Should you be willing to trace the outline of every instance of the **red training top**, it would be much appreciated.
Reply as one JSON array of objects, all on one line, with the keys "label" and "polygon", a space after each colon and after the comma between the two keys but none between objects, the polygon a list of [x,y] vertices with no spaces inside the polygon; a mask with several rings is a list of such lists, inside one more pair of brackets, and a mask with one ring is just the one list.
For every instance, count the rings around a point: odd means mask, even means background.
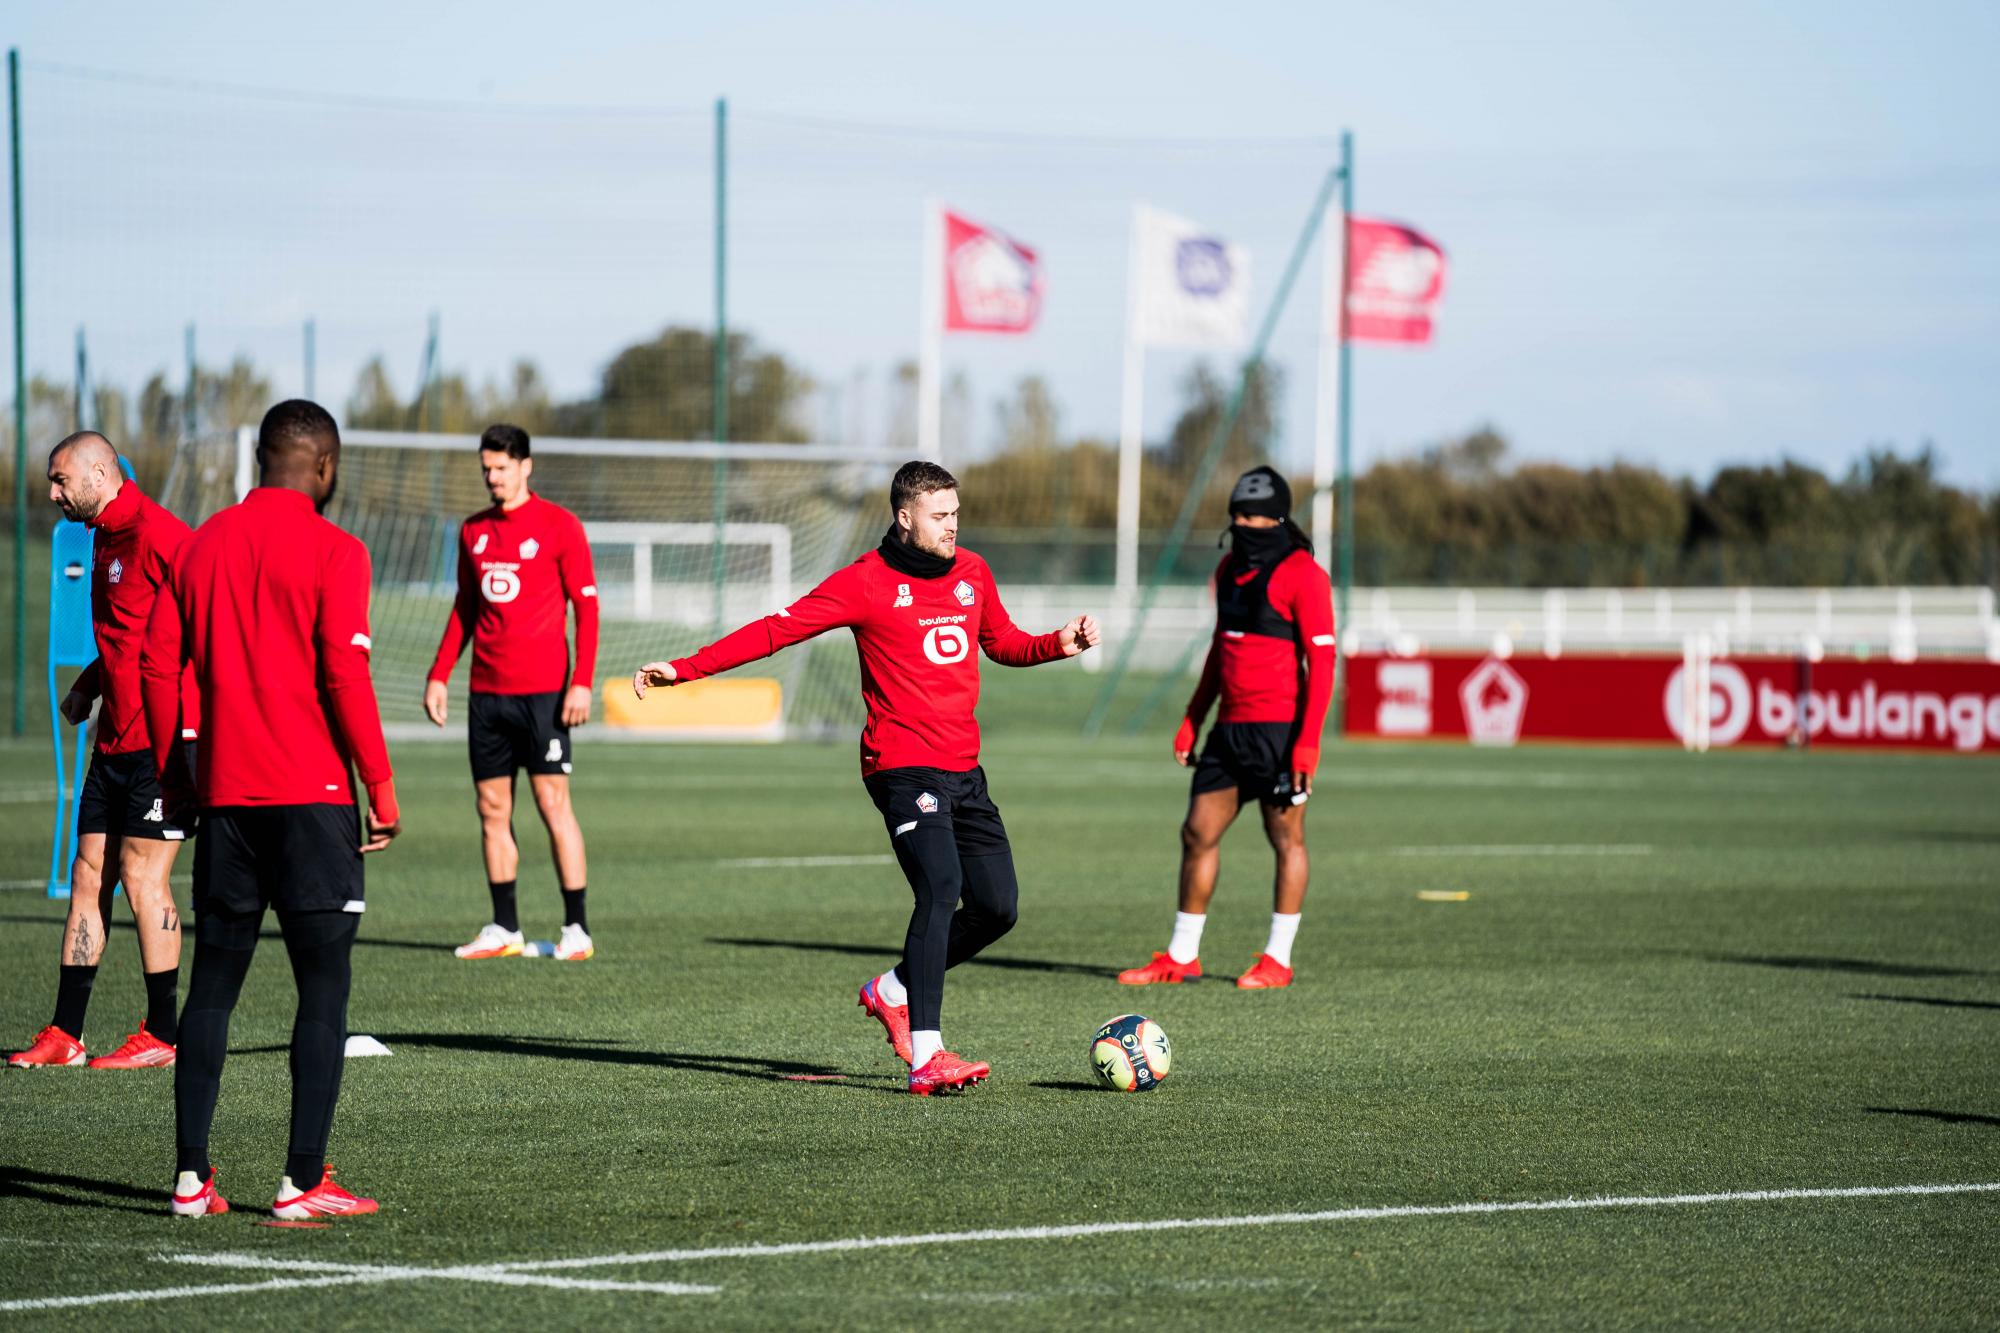
[{"label": "red training top", "polygon": [[1214,576],[1219,622],[1197,687],[1185,714],[1197,730],[1219,692],[1221,700],[1218,722],[1288,723],[1298,727],[1292,758],[1293,769],[1310,773],[1316,769],[1324,720],[1331,699],[1337,653],[1330,579],[1303,547],[1262,569],[1237,569],[1234,555],[1224,556]]},{"label": "red training top", "polygon": [[926,767],[961,773],[978,766],[979,731],[975,713],[980,687],[979,664],[970,647],[975,640],[986,655],[1002,665],[1024,667],[1062,658],[1058,632],[1032,636],[1016,626],[999,599],[989,568],[979,556],[960,548],[950,571],[938,578],[924,579],[897,572],[874,550],[841,569],[788,608],[743,627],[673,665],[679,681],[696,680],[773,654],[781,649],[841,626],[852,628],[857,646],[867,718],[859,745],[863,776],[895,768]]},{"label": "red training top", "polygon": [[350,760],[370,789],[371,805],[392,821],[394,805],[376,798],[392,775],[369,672],[370,557],[361,541],[315,513],[310,496],[287,488],[258,487],[240,503],[216,513],[189,538],[154,606],[142,655],[142,675],[155,762],[166,774],[175,736],[160,714],[185,663],[191,663],[206,717],[196,769],[201,803],[205,807],[352,804]]},{"label": "red training top", "polygon": [[[539,694],[592,684],[598,642],[599,610],[590,551],[581,522],[569,510],[532,494],[511,512],[495,505],[466,519],[459,535],[458,593],[428,679],[446,683],[469,635],[473,646],[471,689],[486,694]],[[577,652],[572,672],[566,630],[566,611],[575,605]]]},{"label": "red training top", "polygon": [[[129,480],[89,524],[95,530],[91,590],[91,618],[98,656],[78,677],[71,690],[89,699],[102,699],[95,748],[104,755],[121,755],[148,749],[151,743],[145,719],[140,678],[140,651],[155,598],[190,530],[178,517],[143,494],[136,482]],[[183,673],[178,699],[169,704],[170,721],[178,720],[182,739],[196,736],[200,716],[192,672]]]}]

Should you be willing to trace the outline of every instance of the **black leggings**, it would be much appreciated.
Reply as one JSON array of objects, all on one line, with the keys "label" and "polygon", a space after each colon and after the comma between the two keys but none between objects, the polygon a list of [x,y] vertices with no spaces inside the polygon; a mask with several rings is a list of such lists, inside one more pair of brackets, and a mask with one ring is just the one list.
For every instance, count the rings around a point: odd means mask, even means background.
[{"label": "black leggings", "polygon": [[898,860],[914,892],[915,901],[897,974],[908,990],[911,1029],[939,1031],[945,971],[968,960],[1005,935],[1017,920],[1018,885],[1010,851],[961,856],[950,824],[925,822],[893,839]]},{"label": "black leggings", "polygon": [[[360,916],[339,911],[281,912],[277,914],[300,998],[291,1037],[290,1062],[293,1089],[286,1173],[301,1190],[319,1183],[342,1074],[351,973],[350,958]],[[213,909],[201,911],[195,927],[195,950],[186,1003],[181,1016],[175,1079],[178,1170],[209,1174],[208,1145],[227,1047],[229,1023],[257,946],[264,911],[230,913]]]}]

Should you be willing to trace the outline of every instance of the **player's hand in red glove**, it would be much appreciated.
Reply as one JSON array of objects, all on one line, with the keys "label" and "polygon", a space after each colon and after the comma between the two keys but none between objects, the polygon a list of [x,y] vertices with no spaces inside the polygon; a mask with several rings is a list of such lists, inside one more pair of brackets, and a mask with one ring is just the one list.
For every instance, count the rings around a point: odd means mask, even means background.
[{"label": "player's hand in red glove", "polygon": [[1292,785],[1295,793],[1302,796],[1310,796],[1312,780],[1319,758],[1319,750],[1315,747],[1295,745],[1292,757]]},{"label": "player's hand in red glove", "polygon": [[1193,765],[1195,748],[1197,737],[1197,727],[1192,719],[1184,717],[1174,738],[1173,747],[1176,762],[1185,767]]},{"label": "player's hand in red glove", "polygon": [[392,779],[369,785],[365,838],[359,850],[365,854],[384,850],[393,838],[401,834],[400,814]]}]

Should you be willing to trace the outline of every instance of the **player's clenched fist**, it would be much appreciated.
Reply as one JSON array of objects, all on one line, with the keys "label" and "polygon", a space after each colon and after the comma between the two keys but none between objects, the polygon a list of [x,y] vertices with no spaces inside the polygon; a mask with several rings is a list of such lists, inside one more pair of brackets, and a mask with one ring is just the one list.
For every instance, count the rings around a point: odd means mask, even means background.
[{"label": "player's clenched fist", "polygon": [[1064,657],[1074,656],[1098,644],[1102,638],[1099,624],[1094,617],[1086,614],[1075,618],[1058,631],[1060,644]]},{"label": "player's clenched fist", "polygon": [[643,698],[649,686],[670,686],[677,680],[677,673],[670,662],[661,661],[646,664],[636,671],[633,678],[633,689],[636,696]]}]

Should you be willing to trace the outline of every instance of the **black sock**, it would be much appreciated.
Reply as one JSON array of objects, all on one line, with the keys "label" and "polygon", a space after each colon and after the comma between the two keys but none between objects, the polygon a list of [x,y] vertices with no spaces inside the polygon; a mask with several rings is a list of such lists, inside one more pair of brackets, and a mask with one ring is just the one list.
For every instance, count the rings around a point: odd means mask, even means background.
[{"label": "black sock", "polygon": [[587,931],[585,899],[586,889],[583,885],[573,889],[561,888],[565,926],[573,925]]},{"label": "black sock", "polygon": [[489,881],[489,890],[492,900],[492,921],[506,931],[519,931],[516,897],[517,880]]},{"label": "black sock", "polygon": [[169,1045],[176,1045],[178,1036],[178,1026],[176,1010],[178,971],[177,967],[157,972],[144,973],[148,1004],[145,1028],[152,1036]]},{"label": "black sock", "polygon": [[308,1154],[289,1153],[285,1173],[291,1180],[294,1186],[301,1191],[311,1190],[323,1180],[325,1163]]},{"label": "black sock", "polygon": [[64,964],[59,966],[59,980],[57,1001],[52,1021],[54,1025],[80,1042],[82,1038],[84,1019],[98,967],[94,965],[72,965]]}]

